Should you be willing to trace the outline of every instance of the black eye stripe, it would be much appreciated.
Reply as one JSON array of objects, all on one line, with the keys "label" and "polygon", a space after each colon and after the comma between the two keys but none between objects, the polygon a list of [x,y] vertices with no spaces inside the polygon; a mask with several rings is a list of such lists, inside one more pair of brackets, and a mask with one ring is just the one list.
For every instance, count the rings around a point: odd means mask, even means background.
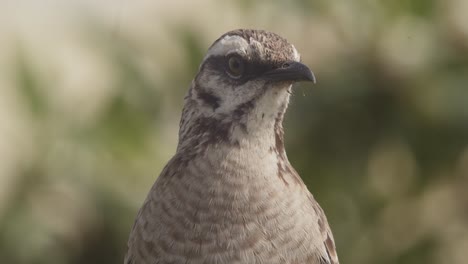
[{"label": "black eye stripe", "polygon": [[230,82],[234,82],[238,84],[241,84],[253,79],[260,77],[267,71],[271,70],[280,66],[282,63],[269,63],[263,62],[259,60],[254,59],[248,60],[244,60],[244,73],[241,78],[237,79],[231,78],[226,72],[229,66],[228,59],[229,61],[230,56],[216,55],[218,56],[211,56],[206,59],[201,66],[200,71],[205,71],[207,70],[219,73],[220,75],[225,76],[226,79],[230,79]]}]

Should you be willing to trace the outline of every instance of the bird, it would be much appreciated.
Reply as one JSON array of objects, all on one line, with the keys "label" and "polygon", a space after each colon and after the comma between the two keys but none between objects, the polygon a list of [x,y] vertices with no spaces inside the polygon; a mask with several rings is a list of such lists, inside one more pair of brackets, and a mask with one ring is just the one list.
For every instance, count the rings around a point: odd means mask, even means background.
[{"label": "bird", "polygon": [[175,154],[166,165],[150,190],[137,215],[129,236],[124,263],[129,264],[222,264],[226,263],[271,264],[339,264],[333,236],[324,212],[289,161],[285,152],[283,121],[294,83],[301,81],[315,82],[315,77],[311,70],[301,62],[299,51],[284,38],[269,31],[253,29],[236,29],[223,34],[209,48],[185,96],[178,134],[179,139]]}]

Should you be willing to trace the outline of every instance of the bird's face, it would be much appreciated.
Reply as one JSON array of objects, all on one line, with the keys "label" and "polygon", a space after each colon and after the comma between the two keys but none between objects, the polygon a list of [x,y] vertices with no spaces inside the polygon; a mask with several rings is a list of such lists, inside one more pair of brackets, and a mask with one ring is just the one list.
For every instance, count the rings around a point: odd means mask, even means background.
[{"label": "bird's face", "polygon": [[235,117],[239,118],[243,115],[251,114],[255,112],[264,117],[269,114],[273,115],[278,112],[279,108],[284,107],[287,103],[291,86],[295,81],[314,81],[314,77],[309,68],[300,62],[300,57],[294,46],[276,34],[257,30],[241,30],[229,32],[220,37],[210,48],[201,65],[194,84],[194,93],[193,97],[198,103],[199,110],[209,116]]},{"label": "bird's face", "polygon": [[314,77],[309,68],[300,62],[300,57],[296,49],[284,39],[276,34],[259,30],[236,30],[227,33],[220,37],[209,49],[186,97],[180,125],[179,138],[179,148],[200,143],[199,137],[205,138],[204,142],[221,142],[237,144],[252,139],[265,139],[265,146],[270,146],[274,141],[282,143],[282,124],[283,116],[288,104],[292,84],[297,81],[315,81]]}]

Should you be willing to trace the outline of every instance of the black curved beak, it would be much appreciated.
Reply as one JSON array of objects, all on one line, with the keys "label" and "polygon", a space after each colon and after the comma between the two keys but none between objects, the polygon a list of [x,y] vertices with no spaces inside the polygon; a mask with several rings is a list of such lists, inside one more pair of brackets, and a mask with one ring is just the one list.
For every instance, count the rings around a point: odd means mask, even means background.
[{"label": "black curved beak", "polygon": [[296,82],[301,81],[312,81],[315,85],[316,81],[314,74],[305,64],[294,61],[290,62],[284,63],[281,67],[265,72],[263,75],[266,79],[274,81],[292,81]]}]

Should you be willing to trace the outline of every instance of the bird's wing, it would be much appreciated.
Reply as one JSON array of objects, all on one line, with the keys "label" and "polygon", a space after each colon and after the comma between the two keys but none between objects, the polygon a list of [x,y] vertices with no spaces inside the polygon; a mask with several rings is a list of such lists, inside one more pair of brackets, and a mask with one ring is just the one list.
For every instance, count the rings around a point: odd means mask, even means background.
[{"label": "bird's wing", "polygon": [[158,221],[152,221],[152,216],[150,213],[152,209],[151,204],[154,200],[153,194],[158,193],[154,190],[159,184],[163,189],[168,179],[174,176],[174,174],[178,172],[178,166],[182,160],[173,157],[164,168],[149,193],[138,213],[129,236],[129,239],[127,245],[127,252],[125,256],[124,264],[132,264],[154,262],[159,258],[153,249],[154,245],[150,242],[146,242],[142,234],[150,232],[148,229],[155,228],[154,224]]},{"label": "bird's wing", "polygon": [[318,219],[318,224],[321,237],[323,245],[322,250],[323,248],[322,255],[320,260],[322,264],[339,264],[338,256],[337,255],[336,248],[334,240],[333,235],[329,226],[327,219],[323,210],[320,206],[314,199],[311,194],[311,201],[313,204],[314,211],[316,212]]}]

